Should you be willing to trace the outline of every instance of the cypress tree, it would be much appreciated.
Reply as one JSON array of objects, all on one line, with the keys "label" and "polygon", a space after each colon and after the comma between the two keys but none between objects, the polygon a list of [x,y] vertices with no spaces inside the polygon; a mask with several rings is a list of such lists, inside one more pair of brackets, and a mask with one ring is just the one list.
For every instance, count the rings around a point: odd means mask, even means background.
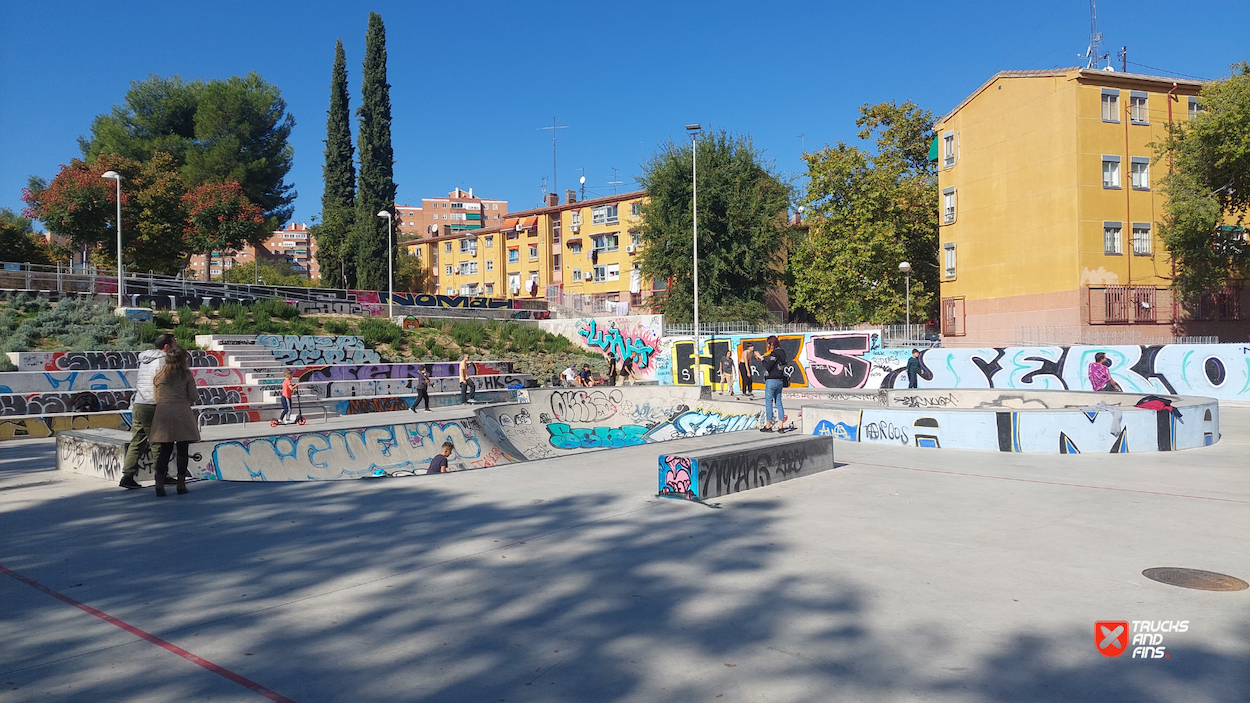
[{"label": "cypress tree", "polygon": [[386,63],[385,31],[381,15],[370,12],[362,77],[362,102],[358,111],[358,142],[360,163],[356,207],[356,222],[349,240],[350,248],[356,264],[356,287],[366,290],[387,290],[387,277],[388,234],[386,221],[376,215],[384,208],[394,213],[396,186],[393,179],[393,151],[391,137],[391,108]]},{"label": "cypress tree", "polygon": [[355,258],[346,252],[344,247],[354,219],[356,192],[356,173],[353,161],[354,151],[352,144],[349,101],[345,56],[341,39],[336,42],[330,94],[330,102],[327,121],[323,172],[324,188],[322,199],[322,222],[314,228],[318,249],[317,259],[322,273],[322,286],[336,288],[355,283]]}]

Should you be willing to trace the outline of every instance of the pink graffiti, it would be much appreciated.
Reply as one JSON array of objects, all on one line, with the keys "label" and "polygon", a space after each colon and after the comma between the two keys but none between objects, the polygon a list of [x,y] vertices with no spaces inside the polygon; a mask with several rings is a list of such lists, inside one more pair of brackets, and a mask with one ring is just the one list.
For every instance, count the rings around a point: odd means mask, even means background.
[{"label": "pink graffiti", "polygon": [[666,473],[663,491],[681,494],[689,493],[691,486],[691,461],[690,457],[667,456],[663,458],[669,467]]}]

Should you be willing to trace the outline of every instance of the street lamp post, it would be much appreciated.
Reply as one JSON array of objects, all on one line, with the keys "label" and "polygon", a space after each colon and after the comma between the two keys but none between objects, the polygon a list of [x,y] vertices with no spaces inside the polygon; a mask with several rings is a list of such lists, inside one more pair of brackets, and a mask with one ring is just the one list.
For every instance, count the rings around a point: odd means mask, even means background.
[{"label": "street lamp post", "polygon": [[910,278],[911,264],[905,261],[899,264],[899,270],[906,276],[906,322],[905,333],[910,342],[910,332]]},{"label": "street lamp post", "polygon": [[116,181],[117,217],[117,285],[118,307],[124,307],[124,286],[122,254],[122,223],[121,200],[121,184],[122,176],[115,171],[109,170],[102,174],[102,178]]},{"label": "street lamp post", "polygon": [[393,263],[394,259],[393,252],[393,218],[391,213],[387,210],[382,210],[376,216],[386,218],[388,225],[388,250],[387,254],[388,260],[388,319],[393,320],[393,300],[394,296],[393,279]]},{"label": "street lamp post", "polygon": [[693,278],[694,300],[693,312],[694,318],[694,350],[696,377],[698,385],[702,386],[702,373],[700,343],[699,304],[698,251],[697,226],[697,139],[701,132],[701,124],[687,124],[686,129],[692,140],[692,208],[693,230]]}]

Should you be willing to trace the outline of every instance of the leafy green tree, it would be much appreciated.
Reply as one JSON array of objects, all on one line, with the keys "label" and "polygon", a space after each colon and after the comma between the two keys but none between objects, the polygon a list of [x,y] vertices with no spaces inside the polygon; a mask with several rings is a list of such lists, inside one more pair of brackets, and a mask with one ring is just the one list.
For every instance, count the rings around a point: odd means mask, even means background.
[{"label": "leafy green tree", "polygon": [[344,244],[354,221],[356,193],[356,174],[353,160],[354,150],[351,139],[350,109],[345,56],[342,41],[338,40],[336,44],[326,128],[325,162],[323,168],[324,189],[322,199],[321,223],[313,227],[311,233],[318,243],[317,257],[322,273],[322,285],[331,288],[343,287],[348,267],[353,280],[355,275],[355,258],[344,253]]},{"label": "leafy green tree", "polygon": [[1229,278],[1250,278],[1250,246],[1245,229],[1250,203],[1250,62],[1236,65],[1230,78],[1204,85],[1200,97],[1201,111],[1188,122],[1171,126],[1166,141],[1156,147],[1157,161],[1170,163],[1170,171],[1162,180],[1162,191],[1166,196],[1160,235],[1176,267],[1173,287],[1184,299],[1191,300],[1199,293],[1223,287]]},{"label": "leafy green tree", "polygon": [[157,152],[142,165],[132,182],[123,184],[123,188],[134,189],[136,210],[134,226],[123,233],[124,247],[128,265],[139,271],[150,271],[171,276],[185,267],[189,252],[184,230],[186,212],[183,199],[188,189],[179,174],[173,157],[165,152]]},{"label": "leafy green tree", "polygon": [[[698,146],[698,181],[699,295],[701,320],[716,320],[720,307],[758,318],[766,290],[782,282],[785,254],[791,235],[785,219],[793,189],[775,173],[772,162],[765,161],[748,136],[736,137],[723,131],[704,134]],[[662,310],[670,320],[681,322],[693,319],[692,145],[670,141],[650,158],[639,181],[649,194],[649,201],[642,208],[642,239],[644,246],[639,256],[644,277],[670,282]]]},{"label": "leafy green tree", "polygon": [[28,218],[18,214],[7,208],[0,208],[0,261],[49,265],[52,261],[43,238],[34,233],[32,221]]},{"label": "leafy green tree", "polygon": [[935,317],[939,293],[938,244],[938,192],[935,166],[927,160],[928,148],[934,136],[932,114],[907,101],[901,105],[892,102],[860,107],[859,139],[876,138],[876,154],[841,142],[805,156],[810,184],[804,202],[809,232],[789,258],[790,302],[807,310],[825,324],[892,323],[904,320],[906,303],[905,277],[897,268],[902,261],[911,262],[911,305],[913,321]]},{"label": "leafy green tree", "polygon": [[426,282],[427,272],[422,266],[420,257],[409,253],[406,248],[401,247],[398,253],[397,262],[395,266],[395,286],[396,290],[414,293],[424,292],[424,286]]},{"label": "leafy green tree", "polygon": [[224,80],[186,82],[178,76],[163,78],[154,75],[132,84],[124,103],[93,120],[90,138],[80,136],[79,143],[86,162],[93,164],[102,156],[110,154],[145,163],[161,152],[169,153],[189,188],[208,183],[238,182],[249,199],[263,208],[273,230],[286,222],[291,216],[295,192],[284,180],[292,165],[293,150],[288,141],[295,124],[278,89],[253,73]]},{"label": "leafy green tree", "polygon": [[252,284],[258,281],[265,285],[300,287],[315,287],[317,283],[298,271],[288,262],[280,260],[272,260],[264,259],[233,266],[224,271],[220,279],[228,283],[247,284]]},{"label": "leafy green tree", "polygon": [[347,242],[347,248],[355,261],[355,281],[349,275],[349,283],[361,289],[380,290],[387,288],[388,224],[376,214],[384,208],[396,215],[394,206],[396,187],[393,177],[393,152],[391,134],[391,107],[387,77],[387,60],[384,25],[380,14],[370,12],[362,76],[362,103],[357,112],[359,120],[358,141],[360,166],[357,186],[356,221]]},{"label": "leafy green tree", "polygon": [[249,201],[238,183],[231,182],[222,184],[212,183],[202,185],[188,192],[182,199],[187,213],[184,230],[189,251],[208,255],[213,251],[239,249],[246,245],[260,245],[272,235],[261,208]]},{"label": "leafy green tree", "polygon": [[[76,158],[63,167],[49,184],[31,182],[33,187],[24,188],[22,198],[27,204],[23,214],[43,222],[50,232],[68,240],[70,248],[77,253],[95,250],[100,244],[111,244],[116,241],[117,196],[115,182],[100,177],[106,170],[114,170],[122,175],[122,216],[123,238],[129,232],[134,232],[138,209],[135,200],[137,191],[130,183],[140,175],[142,165],[130,159],[109,154],[102,156],[92,165]],[[105,245],[96,252],[99,263],[114,263],[115,247]]]}]

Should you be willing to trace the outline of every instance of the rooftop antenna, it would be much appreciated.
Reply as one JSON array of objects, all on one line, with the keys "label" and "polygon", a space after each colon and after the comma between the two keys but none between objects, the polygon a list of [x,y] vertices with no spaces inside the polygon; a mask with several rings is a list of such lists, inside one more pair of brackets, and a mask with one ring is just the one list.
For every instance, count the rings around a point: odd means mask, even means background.
[{"label": "rooftop antenna", "polygon": [[805,152],[805,133],[802,133],[796,136],[801,139],[801,151]]},{"label": "rooftop antenna", "polygon": [[613,186],[613,195],[617,194],[617,186],[623,184],[623,181],[617,180],[618,177],[617,174],[618,169],[615,167],[610,167],[613,172],[613,180],[608,182],[607,185]]},{"label": "rooftop antenna", "polygon": [[551,192],[557,192],[556,163],[556,130],[566,128],[569,126],[557,126],[558,117],[552,117],[553,125],[549,127],[538,128],[541,130],[553,130],[553,176],[551,186]]},{"label": "rooftop antenna", "polygon": [[540,205],[546,205],[546,196],[548,191],[546,178],[544,175],[541,180],[541,185],[542,197],[540,201]]},{"label": "rooftop antenna", "polygon": [[1090,0],[1090,17],[1091,21],[1090,42],[1084,57],[1087,61],[1086,68],[1095,69],[1100,68],[1099,63],[1109,58],[1109,54],[1103,52],[1101,44],[1102,36],[1097,27],[1096,10],[1095,0]]},{"label": "rooftop antenna", "polygon": [[584,168],[581,168],[582,174],[580,178],[580,195],[579,200],[584,201],[585,199],[585,186],[586,178],[584,174],[585,170]]}]

